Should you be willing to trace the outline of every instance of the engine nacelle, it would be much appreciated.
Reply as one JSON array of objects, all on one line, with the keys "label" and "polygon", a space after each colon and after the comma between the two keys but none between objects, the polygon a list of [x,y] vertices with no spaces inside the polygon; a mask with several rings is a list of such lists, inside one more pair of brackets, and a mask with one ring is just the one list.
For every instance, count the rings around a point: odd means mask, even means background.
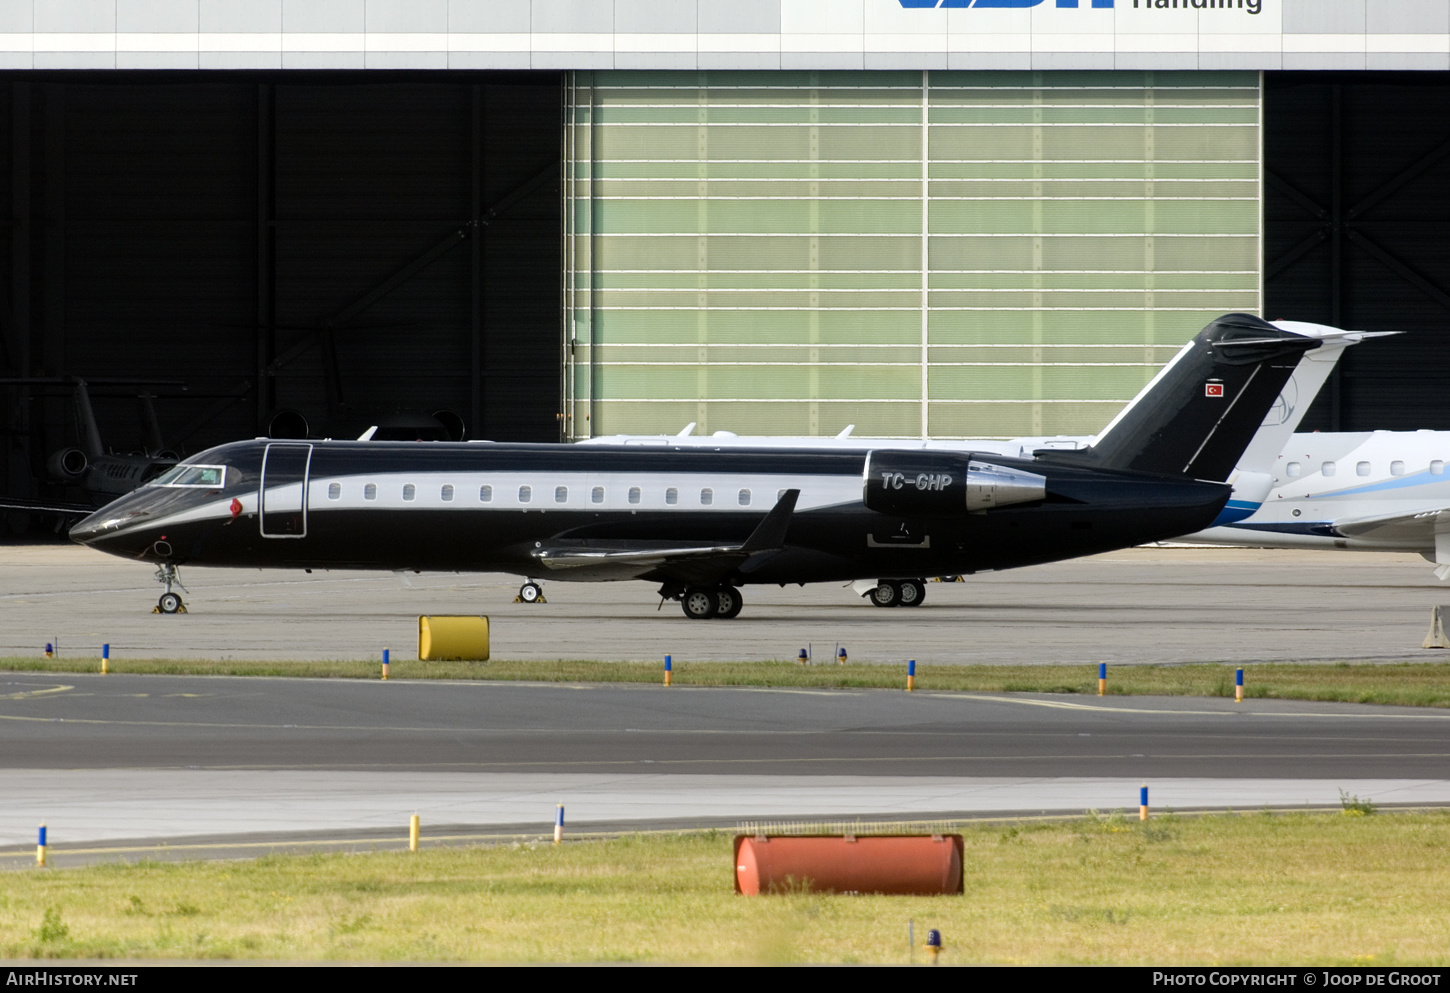
[{"label": "engine nacelle", "polygon": [[930,451],[873,451],[868,453],[864,477],[864,503],[872,511],[898,516],[947,516],[1042,500],[1046,495],[1046,479],[1041,475],[989,463],[968,454]]},{"label": "engine nacelle", "polygon": [[60,450],[52,454],[47,461],[47,470],[52,477],[61,481],[74,481],[84,476],[89,465],[87,455],[80,448],[69,448]]}]

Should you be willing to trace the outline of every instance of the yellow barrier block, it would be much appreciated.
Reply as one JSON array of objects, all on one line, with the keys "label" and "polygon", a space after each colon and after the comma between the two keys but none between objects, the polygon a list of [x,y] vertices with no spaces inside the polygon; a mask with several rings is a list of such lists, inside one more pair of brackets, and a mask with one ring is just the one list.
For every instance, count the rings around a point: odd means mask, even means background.
[{"label": "yellow barrier block", "polygon": [[466,615],[462,616],[419,616],[418,656],[421,661],[488,661],[490,652],[489,621],[487,616]]}]

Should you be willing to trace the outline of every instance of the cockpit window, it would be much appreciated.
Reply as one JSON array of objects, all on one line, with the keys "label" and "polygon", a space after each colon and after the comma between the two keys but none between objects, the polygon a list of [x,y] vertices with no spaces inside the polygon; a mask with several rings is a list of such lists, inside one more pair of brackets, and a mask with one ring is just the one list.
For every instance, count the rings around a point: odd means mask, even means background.
[{"label": "cockpit window", "polygon": [[226,466],[186,465],[177,465],[153,480],[149,485],[183,487],[221,488],[225,486]]}]

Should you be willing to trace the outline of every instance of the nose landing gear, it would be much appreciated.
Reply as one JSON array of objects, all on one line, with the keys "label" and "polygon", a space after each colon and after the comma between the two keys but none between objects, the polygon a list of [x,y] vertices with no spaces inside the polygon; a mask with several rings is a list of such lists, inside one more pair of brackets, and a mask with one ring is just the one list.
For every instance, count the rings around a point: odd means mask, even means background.
[{"label": "nose landing gear", "polygon": [[521,586],[514,602],[531,604],[538,603],[547,603],[541,585],[531,580]]},{"label": "nose landing gear", "polygon": [[179,586],[185,592],[185,588],[179,579],[179,571],[177,566],[170,562],[157,565],[156,581],[164,585],[167,589],[160,597],[152,613],[170,614],[187,613],[187,609],[181,596],[172,590],[173,585]]}]

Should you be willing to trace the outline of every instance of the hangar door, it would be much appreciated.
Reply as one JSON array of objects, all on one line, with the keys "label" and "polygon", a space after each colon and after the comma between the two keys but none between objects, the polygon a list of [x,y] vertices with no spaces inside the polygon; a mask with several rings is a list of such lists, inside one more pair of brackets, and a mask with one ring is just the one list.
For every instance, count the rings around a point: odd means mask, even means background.
[{"label": "hangar door", "polygon": [[693,421],[705,432],[832,434],[853,423],[860,434],[959,437],[1096,432],[1184,342],[1216,315],[1260,309],[1260,93],[1257,74],[1226,72],[597,72],[574,72],[566,81],[566,420],[569,435],[674,431]]}]

